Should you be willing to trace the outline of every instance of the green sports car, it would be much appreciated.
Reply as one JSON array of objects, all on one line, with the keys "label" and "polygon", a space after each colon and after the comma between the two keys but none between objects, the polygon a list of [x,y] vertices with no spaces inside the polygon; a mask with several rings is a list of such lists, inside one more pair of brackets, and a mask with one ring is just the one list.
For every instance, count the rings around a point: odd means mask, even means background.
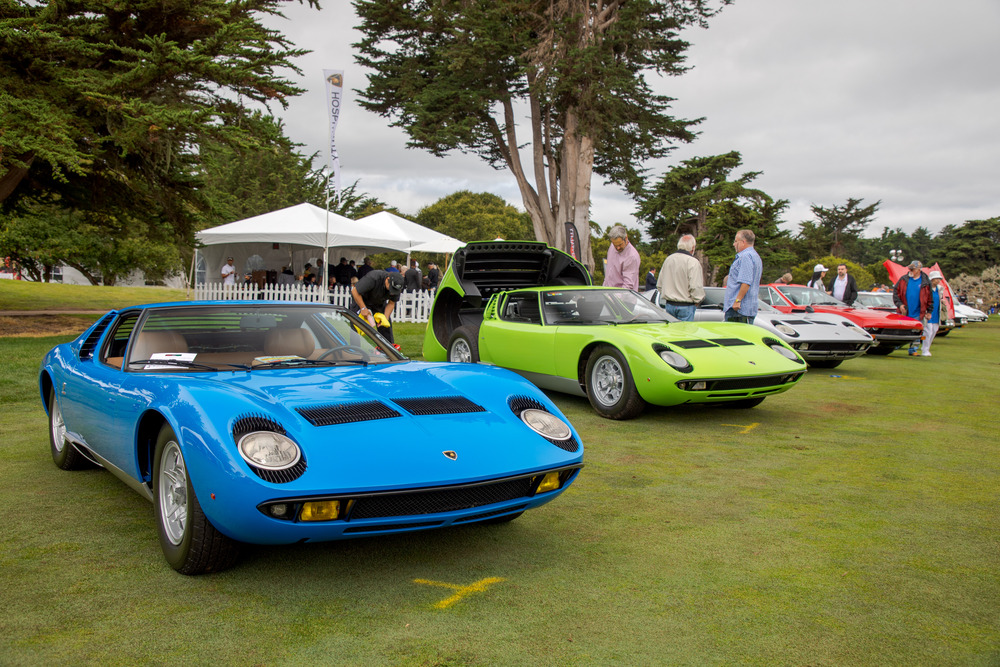
[{"label": "green sports car", "polygon": [[725,403],[730,407],[751,408],[768,396],[790,389],[806,371],[804,360],[783,342],[757,326],[733,323],[679,322],[632,290],[592,286],[588,270],[572,257],[538,242],[494,242],[471,243],[458,251],[438,290],[422,350],[426,361],[484,362],[511,369],[543,388],[587,397],[600,416],[625,420],[639,415],[647,404],[667,406],[689,403]]}]

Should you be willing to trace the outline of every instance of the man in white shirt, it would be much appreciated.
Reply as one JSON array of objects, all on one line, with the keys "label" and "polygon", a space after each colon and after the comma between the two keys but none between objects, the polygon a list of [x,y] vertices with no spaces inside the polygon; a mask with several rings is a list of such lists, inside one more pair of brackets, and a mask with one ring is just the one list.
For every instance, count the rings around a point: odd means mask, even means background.
[{"label": "man in white shirt", "polygon": [[855,278],[849,274],[846,265],[842,263],[837,266],[837,277],[831,282],[828,294],[839,300],[844,302],[848,305],[852,305],[857,298],[858,294]]},{"label": "man in white shirt", "polygon": [[705,297],[702,266],[699,260],[693,256],[697,241],[693,235],[685,234],[678,240],[676,252],[668,256],[663,263],[657,285],[660,292],[661,306],[670,314],[682,321],[694,321],[696,307]]},{"label": "man in white shirt", "polygon": [[234,266],[234,261],[233,257],[227,257],[227,263],[221,268],[221,276],[223,285],[228,286],[235,285],[235,276],[236,270]]}]

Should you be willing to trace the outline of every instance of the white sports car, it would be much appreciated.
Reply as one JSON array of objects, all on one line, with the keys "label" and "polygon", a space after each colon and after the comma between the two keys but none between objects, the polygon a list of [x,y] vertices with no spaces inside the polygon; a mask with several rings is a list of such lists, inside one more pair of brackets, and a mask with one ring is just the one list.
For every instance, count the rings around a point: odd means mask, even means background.
[{"label": "white sports car", "polygon": [[[864,355],[874,340],[869,334],[846,318],[835,314],[815,313],[783,313],[760,300],[754,324],[774,333],[800,354],[810,366],[818,368],[834,368],[844,360]],[[696,311],[695,321],[723,321],[724,317],[722,311],[724,288],[705,287],[706,297]],[[657,289],[643,293],[645,297],[662,306]]]}]

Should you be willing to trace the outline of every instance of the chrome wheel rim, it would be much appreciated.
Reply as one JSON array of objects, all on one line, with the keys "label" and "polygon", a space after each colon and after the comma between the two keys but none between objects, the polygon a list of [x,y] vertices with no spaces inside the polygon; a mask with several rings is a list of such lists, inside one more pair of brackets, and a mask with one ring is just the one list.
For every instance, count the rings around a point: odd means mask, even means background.
[{"label": "chrome wheel rim", "polygon": [[459,338],[452,345],[448,361],[464,363],[472,363],[472,356],[470,346],[466,340]]},{"label": "chrome wheel rim", "polygon": [[187,477],[185,464],[178,444],[174,441],[170,441],[164,446],[160,460],[160,472],[158,482],[160,517],[163,529],[169,541],[175,546],[180,544],[183,538],[186,524],[188,503],[187,492]]},{"label": "chrome wheel rim", "polygon": [[624,373],[622,367],[614,358],[605,356],[599,359],[594,366],[591,379],[595,397],[602,405],[611,406],[619,402],[624,392]]},{"label": "chrome wheel rim", "polygon": [[53,399],[51,410],[51,431],[53,446],[57,453],[61,453],[66,445],[66,429],[64,420],[57,400]]}]

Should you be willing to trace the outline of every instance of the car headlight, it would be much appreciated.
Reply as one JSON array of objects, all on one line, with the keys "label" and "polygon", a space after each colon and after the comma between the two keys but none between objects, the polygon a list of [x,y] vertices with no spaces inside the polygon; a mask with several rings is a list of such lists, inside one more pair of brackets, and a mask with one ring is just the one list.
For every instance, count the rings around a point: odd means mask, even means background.
[{"label": "car headlight", "polygon": [[788,336],[797,337],[798,335],[797,331],[789,325],[784,323],[775,323],[774,326],[776,330],[784,335]]},{"label": "car headlight", "polygon": [[294,466],[301,459],[301,451],[298,445],[288,437],[279,433],[268,431],[257,431],[244,435],[237,444],[240,454],[250,465],[271,470],[282,470]]},{"label": "car headlight", "polygon": [[520,412],[520,418],[527,426],[540,435],[551,440],[556,440],[563,441],[568,440],[573,436],[570,427],[564,422],[553,414],[543,410],[533,408],[529,408]]},{"label": "car headlight", "polygon": [[681,355],[669,349],[661,349],[658,353],[661,359],[676,370],[683,372],[689,372],[692,368],[689,362]]},{"label": "car headlight", "polygon": [[793,361],[800,362],[798,355],[793,351],[781,345],[777,344],[771,344],[770,348],[788,359]]},{"label": "car headlight", "polygon": [[863,335],[871,335],[867,331],[851,322],[841,322],[842,325],[856,333]]}]

